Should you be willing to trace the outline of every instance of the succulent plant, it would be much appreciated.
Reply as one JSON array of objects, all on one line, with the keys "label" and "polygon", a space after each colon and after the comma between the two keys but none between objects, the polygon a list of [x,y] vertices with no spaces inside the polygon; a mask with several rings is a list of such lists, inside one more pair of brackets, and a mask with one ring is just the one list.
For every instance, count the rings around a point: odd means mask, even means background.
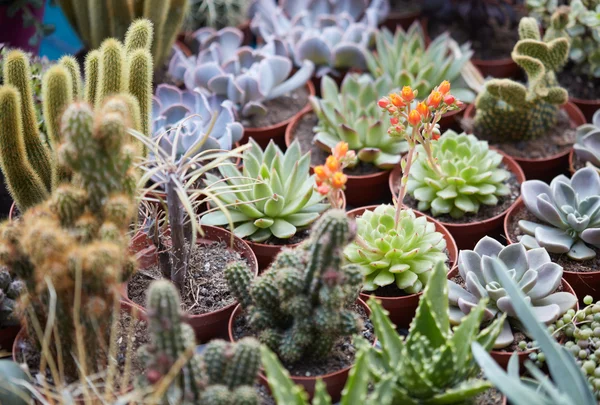
[{"label": "succulent plant", "polygon": [[328,74],[338,75],[340,70],[349,69],[366,70],[369,50],[374,41],[378,23],[385,18],[387,1],[375,0],[368,2],[347,1],[341,0],[333,2],[325,0],[282,1],[278,7],[273,0],[257,0],[251,8],[255,14],[250,26],[258,36],[267,41],[274,39],[282,41],[288,53],[297,66],[302,66],[306,60],[312,61],[317,68],[315,74],[319,77]]},{"label": "succulent plant", "polygon": [[24,290],[24,286],[23,282],[13,277],[6,267],[0,267],[0,329],[10,326],[19,324],[18,320],[14,313],[15,309],[16,301],[23,291]]},{"label": "succulent plant", "polygon": [[[254,242],[264,242],[273,236],[280,239],[288,239],[295,235],[298,230],[308,227],[328,208],[328,204],[322,203],[324,197],[313,190],[314,178],[309,174],[310,160],[310,153],[301,156],[300,145],[295,141],[284,154],[272,140],[264,151],[251,137],[250,140],[251,148],[243,153],[243,172],[232,166],[218,166],[222,179],[207,172],[205,183],[209,186],[223,184],[232,187],[242,187],[246,185],[248,190],[240,191],[233,190],[219,193],[215,196],[222,204],[226,204],[234,224],[233,234],[241,238],[248,238]],[[222,212],[211,212],[202,217],[201,223],[207,225],[223,226],[229,224],[229,216]]]},{"label": "succulent plant", "polygon": [[245,22],[247,18],[249,3],[247,0],[190,0],[189,10],[185,18],[184,27],[189,31],[194,31],[203,27],[209,27],[219,29],[231,26],[237,26]]},{"label": "succulent plant", "polygon": [[461,79],[461,72],[470,59],[473,53],[468,43],[459,47],[450,37],[447,33],[440,35],[427,46],[425,39],[425,34],[419,22],[415,22],[406,32],[400,26],[394,34],[384,28],[377,37],[376,48],[376,53],[369,53],[367,59],[368,68],[371,74],[375,77],[385,76],[394,88],[400,89],[404,86],[411,85],[422,95],[428,94],[440,83],[444,80],[452,82],[454,95],[463,102],[472,102],[476,95]]},{"label": "succulent plant", "polygon": [[594,258],[596,254],[595,250],[587,245],[597,248],[600,247],[600,176],[595,169],[587,167],[578,170],[570,179],[563,175],[556,176],[549,185],[539,180],[531,180],[524,182],[521,186],[521,194],[528,211],[540,220],[542,224],[520,219],[518,226],[526,234],[520,240],[526,247],[531,248],[544,247],[549,253],[560,254],[566,254],[572,260],[585,260]]},{"label": "succulent plant", "polygon": [[567,61],[569,49],[569,39],[562,37],[552,38],[552,31],[547,31],[543,40],[541,39],[537,22],[533,17],[523,17],[519,25],[520,40],[515,44],[511,57],[527,74],[527,86],[509,79],[493,79],[488,82],[483,92],[479,94],[475,102],[477,110],[475,118],[474,129],[476,134],[483,134],[488,138],[501,141],[531,139],[546,135],[548,130],[556,124],[560,105],[565,104],[568,99],[568,92],[558,85],[555,74]]},{"label": "succulent plant", "polygon": [[376,80],[367,75],[348,74],[344,80],[340,89],[330,76],[323,77],[321,84],[322,88],[321,98],[311,97],[311,103],[319,120],[318,124],[314,129],[315,135],[314,142],[328,151],[332,149],[341,141],[347,142],[349,149],[356,151],[359,160],[368,163],[372,163],[382,169],[390,169],[398,164],[402,153],[409,149],[405,139],[392,137],[388,134],[386,121],[387,113],[377,106],[377,102],[390,86],[386,78],[382,77]]},{"label": "succulent plant", "polygon": [[398,225],[394,225],[395,208],[390,205],[380,205],[372,211],[367,209],[357,220],[357,240],[345,248],[344,254],[349,262],[359,265],[366,278],[362,289],[369,291],[395,283],[398,288],[412,294],[421,292],[426,284],[436,262],[440,261],[444,262],[448,260],[446,252],[446,242],[443,235],[435,230],[435,224],[428,221],[425,216],[417,217],[411,209],[401,210]]},{"label": "succulent plant", "polygon": [[504,322],[501,334],[497,337],[494,348],[503,348],[512,344],[514,339],[512,327],[516,327],[523,332],[528,332],[519,322],[510,297],[506,293],[503,284],[497,276],[497,272],[505,272],[515,281],[533,307],[537,320],[548,325],[554,322],[568,310],[576,305],[577,299],[572,293],[557,290],[561,283],[563,270],[561,266],[552,262],[546,250],[538,248],[527,251],[525,245],[518,243],[509,245],[505,247],[497,241],[487,236],[478,242],[473,250],[462,250],[459,255],[458,266],[459,273],[465,284],[464,288],[456,282],[449,280],[450,321],[456,325],[460,324],[464,316],[472,311],[483,298],[488,300],[482,321],[488,321],[495,318],[500,313],[504,313],[508,316]]},{"label": "succulent plant", "polygon": [[252,274],[247,265],[238,263],[228,266],[225,273],[230,289],[244,310],[250,328],[258,334],[260,341],[276,352],[283,361],[293,363],[306,356],[326,357],[339,337],[350,336],[362,330],[362,321],[350,307],[358,297],[362,280],[360,269],[354,265],[346,265],[343,255],[343,248],[355,237],[353,223],[342,210],[330,210],[312,227],[310,238],[296,248],[282,250],[269,269],[256,279],[252,280]]},{"label": "succulent plant", "polygon": [[573,147],[575,153],[577,158],[596,168],[600,168],[600,109],[594,113],[591,124],[584,124],[577,128],[577,140]]},{"label": "succulent plant", "polygon": [[[197,151],[213,149],[231,150],[236,142],[240,141],[243,135],[243,127],[235,121],[233,110],[228,102],[214,106],[210,99],[199,91],[181,90],[174,86],[162,84],[157,87],[153,102],[153,136],[164,136],[163,149],[170,154],[174,143],[176,143],[177,155],[182,156],[196,147],[201,141],[205,143]],[[181,128],[178,134],[177,128]]]},{"label": "succulent plant", "polygon": [[511,190],[503,183],[511,176],[508,171],[500,167],[503,157],[498,152],[489,149],[487,142],[478,140],[474,135],[458,134],[450,129],[438,139],[431,142],[433,156],[438,162],[442,172],[438,172],[431,167],[425,151],[423,145],[417,145],[417,157],[411,168],[407,185],[408,191],[418,202],[418,210],[423,211],[430,210],[433,216],[448,214],[455,218],[460,218],[469,213],[477,213],[481,204],[488,205],[494,205],[498,204],[498,199],[509,194]]}]

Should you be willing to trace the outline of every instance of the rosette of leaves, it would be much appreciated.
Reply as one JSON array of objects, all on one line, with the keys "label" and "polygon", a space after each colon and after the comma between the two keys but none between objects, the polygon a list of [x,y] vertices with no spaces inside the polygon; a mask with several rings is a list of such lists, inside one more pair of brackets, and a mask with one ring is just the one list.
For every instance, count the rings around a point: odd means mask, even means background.
[{"label": "rosette of leaves", "polygon": [[374,77],[386,76],[393,87],[399,88],[410,85],[421,94],[428,94],[440,83],[445,80],[449,81],[453,84],[452,94],[462,101],[468,103],[474,100],[475,94],[464,82],[461,78],[461,72],[473,54],[469,42],[459,47],[450,37],[447,33],[440,35],[427,46],[423,29],[417,21],[406,32],[399,26],[394,34],[384,28],[377,37],[376,44],[376,52],[367,54],[367,61],[368,69]]},{"label": "rosette of leaves", "polygon": [[528,211],[543,223],[521,220],[517,224],[526,235],[519,240],[527,247],[531,248],[544,247],[549,253],[560,254],[566,254],[572,260],[584,260],[593,259],[596,255],[594,248],[600,247],[600,176],[595,169],[587,167],[578,170],[570,179],[563,175],[556,176],[549,185],[539,180],[531,180],[524,182],[521,186],[521,194]]},{"label": "rosette of leaves", "polygon": [[[316,220],[330,206],[323,202],[323,196],[314,191],[314,178],[309,174],[310,162],[310,152],[302,156],[298,142],[294,142],[284,154],[272,140],[264,151],[251,137],[250,139],[251,148],[244,152],[242,171],[231,165],[222,165],[218,167],[221,177],[206,173],[205,184],[215,191],[215,198],[228,207],[228,214],[221,212],[211,212],[202,217],[201,223],[206,225],[223,226],[230,223],[229,217],[234,225],[233,233],[240,238],[247,238],[254,242],[263,242],[274,236],[280,239],[288,239],[295,235],[297,231],[306,228]],[[228,187],[226,191],[219,192],[218,184]]]},{"label": "rosette of leaves", "polygon": [[514,342],[513,327],[525,332],[525,328],[520,324],[512,303],[497,273],[504,272],[512,278],[526,296],[532,307],[538,321],[548,325],[554,322],[568,310],[576,305],[577,297],[567,292],[556,292],[561,283],[563,270],[561,266],[552,262],[547,251],[542,248],[538,248],[527,251],[525,245],[518,243],[505,246],[487,236],[478,242],[473,250],[462,250],[459,255],[458,265],[459,273],[465,284],[464,287],[449,279],[450,322],[457,325],[464,321],[463,317],[479,305],[481,299],[487,299],[487,303],[482,321],[492,320],[499,314],[504,313],[508,316],[504,322],[501,334],[497,337],[494,348],[505,348]]},{"label": "rosette of leaves", "polygon": [[436,262],[440,261],[444,262],[448,260],[446,249],[446,242],[442,234],[436,231],[434,223],[428,221],[425,216],[417,217],[413,211],[409,209],[401,211],[398,226],[394,223],[395,209],[392,205],[380,205],[372,211],[367,210],[356,220],[357,226],[357,235],[356,240],[345,248],[344,253],[347,259],[352,263],[359,265],[366,277],[363,288],[367,291],[372,291],[395,283],[398,288],[408,293],[413,294],[421,292],[427,283],[431,272]]},{"label": "rosette of leaves", "polygon": [[450,130],[445,133],[436,141],[431,141],[433,157],[438,161],[438,170],[434,169],[428,161],[426,151],[422,145],[416,146],[417,156],[411,168],[407,185],[408,192],[419,201],[418,210],[423,211],[431,211],[433,216],[448,214],[455,218],[460,218],[469,213],[474,214],[478,212],[481,205],[497,205],[498,199],[511,193],[509,188],[504,182],[511,176],[508,171],[500,167],[503,156],[497,152],[489,149],[487,142],[478,140],[474,135],[459,134]]},{"label": "rosette of leaves", "polygon": [[573,147],[574,152],[579,159],[596,168],[600,168],[600,110],[598,110],[593,115],[591,124],[584,124],[577,128],[577,140]]},{"label": "rosette of leaves", "polygon": [[386,113],[377,104],[379,97],[385,94],[390,84],[384,76],[375,80],[368,75],[361,75],[351,74],[346,76],[340,89],[330,76],[325,76],[322,80],[321,98],[311,97],[311,103],[319,121],[314,130],[316,134],[314,140],[318,145],[328,151],[332,149],[341,141],[347,142],[349,149],[357,152],[358,159],[366,163],[371,163],[381,169],[390,169],[397,165],[400,161],[401,154],[408,150],[408,145],[403,138],[390,136],[387,130]]}]

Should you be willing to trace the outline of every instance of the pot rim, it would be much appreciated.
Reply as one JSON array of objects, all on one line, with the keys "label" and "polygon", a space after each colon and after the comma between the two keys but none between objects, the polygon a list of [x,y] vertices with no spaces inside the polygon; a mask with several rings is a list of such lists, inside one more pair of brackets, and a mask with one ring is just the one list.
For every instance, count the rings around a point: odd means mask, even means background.
[{"label": "pot rim", "polygon": [[574,104],[579,104],[592,106],[596,106],[600,109],[600,99],[584,99],[569,95],[569,101],[573,103]]}]

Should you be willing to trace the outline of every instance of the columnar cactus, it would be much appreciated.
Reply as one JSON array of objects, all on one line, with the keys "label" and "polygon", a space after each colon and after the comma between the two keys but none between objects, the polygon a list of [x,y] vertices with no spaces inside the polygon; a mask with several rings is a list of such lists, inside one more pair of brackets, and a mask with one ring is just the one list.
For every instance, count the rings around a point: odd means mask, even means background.
[{"label": "columnar cactus", "polygon": [[475,132],[498,141],[532,139],[545,135],[549,129],[556,124],[559,107],[568,101],[568,92],[558,85],[555,74],[567,61],[569,50],[569,39],[562,37],[548,39],[552,32],[547,32],[543,41],[540,36],[538,25],[534,18],[525,17],[520,20],[519,29],[520,39],[513,49],[512,58],[526,73],[528,80],[527,86],[508,79],[494,79],[488,82],[483,92],[479,94],[475,102],[477,110],[475,118]]},{"label": "columnar cactus", "polygon": [[17,300],[23,291],[24,289],[24,285],[22,281],[15,279],[6,267],[0,267],[0,329],[14,325],[18,325],[18,318],[14,315]]},{"label": "columnar cactus", "polygon": [[357,299],[362,279],[360,269],[353,265],[346,265],[342,252],[343,247],[354,238],[354,226],[342,210],[330,210],[312,228],[310,239],[297,248],[285,250],[280,254],[270,268],[257,279],[252,280],[249,268],[235,264],[226,268],[226,276],[232,291],[244,309],[249,325],[258,336],[260,341],[276,352],[283,361],[293,363],[306,356],[322,357],[327,355],[339,337],[352,335],[361,331],[363,323],[349,307]]},{"label": "columnar cactus", "polygon": [[144,365],[145,373],[138,378],[138,384],[144,388],[158,383],[171,371],[174,364],[182,359],[188,358],[178,372],[165,395],[164,402],[169,403],[220,405],[236,404],[243,405],[259,405],[258,396],[253,387],[260,364],[260,346],[253,338],[245,338],[234,344],[218,340],[210,342],[201,355],[195,353],[196,347],[194,331],[185,321],[185,315],[181,313],[179,296],[176,289],[169,281],[161,280],[152,284],[148,293],[149,329],[151,339],[150,343],[140,348],[138,354]]}]

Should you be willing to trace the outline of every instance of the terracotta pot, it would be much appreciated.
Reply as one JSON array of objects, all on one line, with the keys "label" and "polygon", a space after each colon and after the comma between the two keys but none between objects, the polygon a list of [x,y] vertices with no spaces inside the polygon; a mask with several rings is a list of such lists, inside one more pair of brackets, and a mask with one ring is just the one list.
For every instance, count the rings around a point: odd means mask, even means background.
[{"label": "terracotta pot", "polygon": [[575,169],[574,163],[575,155],[574,149],[571,149],[568,156],[569,167],[569,171],[572,176],[574,174],[576,170]]},{"label": "terracotta pot", "polygon": [[493,60],[471,59],[471,62],[477,67],[484,77],[505,78],[517,78],[521,73],[521,68],[509,57],[507,58]]},{"label": "terracotta pot", "polygon": [[[311,107],[309,102],[307,102],[306,106],[291,117],[279,123],[267,127],[257,128],[248,128],[244,127],[244,134],[240,144],[246,144],[251,136],[264,150],[271,139],[278,145],[283,148],[285,148],[285,133],[289,124],[295,120]],[[309,95],[315,96],[315,88],[312,82],[308,81],[306,84]]]},{"label": "terracotta pot", "polygon": [[380,26],[380,28],[386,27],[388,29],[393,33],[395,32],[398,26],[401,26],[403,30],[408,30],[414,21],[418,20],[421,15],[421,11],[419,9],[418,11],[406,12],[390,12],[387,18]]},{"label": "terracotta pot", "polygon": [[269,267],[275,258],[280,252],[284,247],[289,248],[294,248],[298,246],[300,242],[292,244],[284,245],[267,244],[255,242],[248,240],[244,240],[249,246],[252,250],[257,259],[259,272],[261,273]]},{"label": "terracotta pot", "polygon": [[[227,324],[229,318],[237,303],[236,301],[222,308],[209,313],[198,315],[188,315],[188,322],[194,329],[198,342],[206,342],[214,338],[226,336]],[[130,248],[138,254],[138,262],[141,268],[146,268],[157,263],[158,257],[155,248],[145,234],[140,234],[132,243]],[[211,226],[203,225],[202,228],[204,235],[197,238],[196,244],[209,244],[216,241],[222,241],[229,245],[232,234],[228,231],[224,229]],[[250,268],[256,277],[258,273],[258,266],[256,257],[246,242],[237,237],[233,236],[234,240],[234,245],[233,249],[246,259]],[[136,305],[129,298],[126,286],[123,291],[125,302]]]},{"label": "terracotta pot", "polygon": [[453,130],[459,132],[461,132],[460,122],[464,115],[466,109],[469,104],[463,104],[458,110],[452,111],[446,113],[441,117],[439,122],[441,133],[443,133],[447,130]]},{"label": "terracotta pot", "polygon": [[592,118],[594,114],[600,107],[600,99],[590,100],[582,99],[570,96],[569,100],[579,108],[585,117],[586,121],[592,123]]},{"label": "terracotta pot", "polygon": [[[512,156],[516,162],[520,165],[528,180],[535,179],[546,180],[550,180],[556,176],[563,173],[568,166],[568,161],[569,149],[546,158],[538,159],[522,158]],[[572,126],[576,127],[582,125],[586,122],[585,118],[580,110],[575,104],[569,102],[560,108],[566,111],[571,121]],[[474,118],[475,114],[475,107],[472,103],[465,112],[465,119]]]},{"label": "terracotta pot", "polygon": [[[472,249],[481,238],[488,235],[502,234],[502,228],[505,216],[512,206],[518,202],[516,200],[511,206],[501,213],[491,218],[476,222],[468,223],[451,223],[439,221],[452,235],[455,240],[459,250],[468,249]],[[525,175],[515,160],[499,150],[496,151],[503,155],[503,162],[511,172],[515,175],[518,182],[522,184],[525,180]],[[401,176],[401,169],[398,165],[392,172],[390,177],[389,186],[392,195],[396,195],[397,186]]]},{"label": "terracotta pot", "polygon": [[[360,294],[361,299],[366,301],[372,294],[381,301],[382,305],[389,313],[390,320],[397,326],[403,328],[408,328],[416,312],[422,292],[398,297],[377,296],[376,291],[373,292]],[[457,264],[458,249],[454,240],[451,234],[442,224],[431,217],[427,216],[427,220],[435,224],[436,231],[442,233],[447,243],[447,247],[449,259],[449,268],[451,269]],[[348,216],[354,218],[360,216],[365,210],[374,210],[378,205],[373,205],[352,210],[348,212]],[[413,210],[417,216],[426,216],[426,215],[418,211]]]},{"label": "terracotta pot", "polygon": [[[312,377],[289,376],[296,385],[301,385],[306,391],[311,399],[313,398],[317,379],[320,379],[326,384],[327,391],[335,404],[341,398],[341,394],[347,380],[349,372],[353,366],[349,366],[341,370],[329,374]],[[230,342],[236,342],[233,332],[234,320],[241,315],[242,309],[238,304],[230,317],[228,328]],[[268,389],[270,390],[266,376],[261,368],[259,375],[259,382]],[[369,317],[372,311],[362,299],[357,299],[356,304],[363,308]]]},{"label": "terracotta pot", "polygon": [[[316,96],[321,97],[322,93],[321,91],[321,87],[322,77],[312,76],[311,81],[315,89],[315,92]],[[340,88],[344,79],[349,72],[348,70],[343,70],[345,71],[341,71],[339,75],[337,76],[330,75],[330,79],[331,77],[336,83],[339,89]]]},{"label": "terracotta pot", "polygon": [[[576,272],[563,270],[563,279],[567,281],[573,288],[576,294],[583,303],[583,299],[587,294],[595,298],[600,296],[600,271],[584,272]],[[513,222],[511,218],[515,216],[517,212],[526,208],[522,198],[519,198],[517,202],[509,211],[506,216],[504,223],[504,231],[506,239],[508,243],[517,243],[518,241],[511,239],[509,231]]]}]

